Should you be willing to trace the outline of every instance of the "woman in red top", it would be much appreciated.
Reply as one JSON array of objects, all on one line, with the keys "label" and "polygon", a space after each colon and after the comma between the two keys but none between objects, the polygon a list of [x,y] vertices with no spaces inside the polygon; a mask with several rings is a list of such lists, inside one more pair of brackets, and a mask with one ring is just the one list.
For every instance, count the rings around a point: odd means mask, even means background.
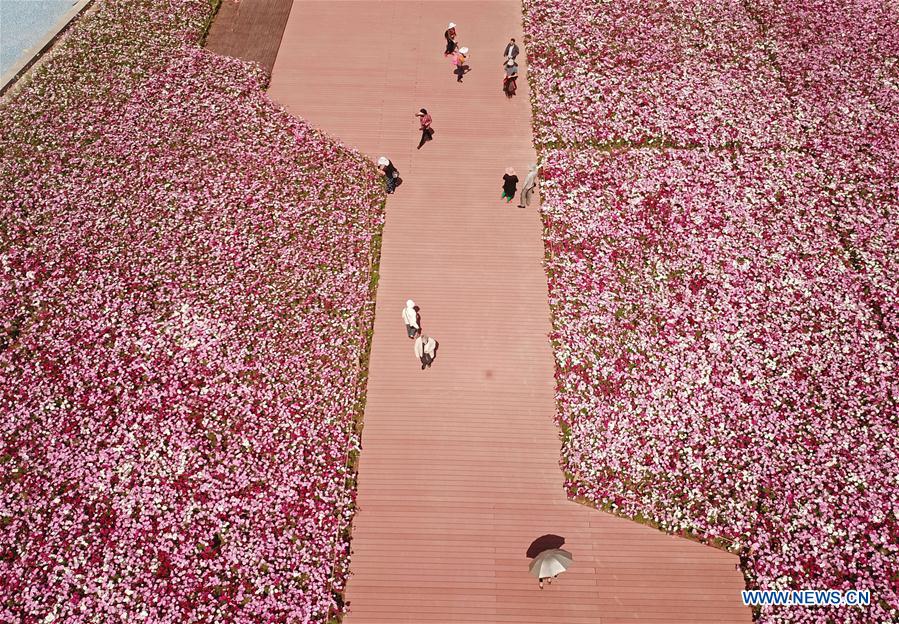
[{"label": "woman in red top", "polygon": [[421,108],[419,112],[414,115],[419,118],[421,124],[420,129],[422,133],[420,142],[417,149],[421,149],[426,142],[432,140],[434,131],[431,127],[432,119],[425,108]]}]

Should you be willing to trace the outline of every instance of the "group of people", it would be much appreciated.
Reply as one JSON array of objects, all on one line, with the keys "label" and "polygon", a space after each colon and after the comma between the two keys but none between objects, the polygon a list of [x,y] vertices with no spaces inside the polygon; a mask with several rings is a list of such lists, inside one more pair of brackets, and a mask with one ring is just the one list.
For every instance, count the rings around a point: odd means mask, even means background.
[{"label": "group of people", "polygon": [[456,25],[450,21],[444,35],[446,42],[446,46],[444,54],[445,57],[451,57],[451,61],[454,67],[454,72],[457,77],[457,82],[461,83],[465,73],[470,69],[467,64],[469,49],[463,46],[461,48],[456,42]]},{"label": "group of people", "polygon": [[[517,60],[520,50],[514,37],[504,47],[503,78],[503,92],[510,98],[515,95],[517,88],[518,67]],[[453,62],[456,68],[455,72],[460,83],[467,70],[468,48],[458,46],[456,39],[457,35],[455,23],[450,22],[444,34],[446,44],[444,56],[453,56]],[[378,158],[378,166],[386,180],[386,192],[391,195],[401,182],[397,168],[385,155]],[[424,107],[414,114],[419,119],[421,136],[417,149],[421,149],[427,142],[433,140],[434,132],[432,117]],[[529,205],[535,189],[539,169],[539,165],[532,165],[523,185],[518,207],[523,208]],[[510,166],[503,177],[503,198],[509,203],[517,191],[518,177]]]},{"label": "group of people", "polygon": [[[401,314],[410,340],[414,340],[413,350],[421,365],[422,371],[430,367],[435,359],[438,344],[434,338],[427,335],[422,331],[418,309],[413,300],[409,299]],[[515,39],[511,38],[503,53],[504,57],[503,91],[509,98],[516,94],[518,72],[517,57],[520,51]],[[444,34],[446,41],[445,56],[452,56],[458,83],[469,69],[467,63],[469,50],[465,47],[460,47],[456,42],[456,25],[450,22]],[[378,158],[378,166],[386,180],[387,193],[392,194],[401,182],[397,168],[385,155]],[[417,149],[421,149],[427,142],[433,140],[434,133],[432,117],[425,108],[421,108],[413,115],[418,119],[421,136]],[[529,206],[536,187],[539,166],[535,164],[531,166],[522,188],[518,206],[522,208]],[[508,203],[515,197],[519,180],[513,168],[509,167],[505,172],[503,179],[503,191],[502,198]]]},{"label": "group of people", "polygon": [[517,86],[518,69],[517,58],[519,50],[514,38],[511,38],[504,51],[504,59],[503,92],[510,98],[516,94]]},{"label": "group of people", "polygon": [[418,308],[412,299],[406,301],[406,305],[402,312],[402,316],[407,332],[408,338],[414,340],[413,347],[413,351],[420,362],[422,370],[430,367],[435,358],[438,344],[435,339],[425,334],[421,328],[421,320]]},{"label": "group of people", "polygon": [[[464,76],[470,68],[467,64],[469,53],[469,48],[457,45],[456,39],[457,35],[455,23],[450,22],[444,34],[446,44],[444,55],[452,58],[455,73],[457,77],[457,82],[461,83]],[[511,38],[503,53],[503,64],[502,91],[510,98],[516,94],[518,73],[517,57],[519,53],[519,48],[514,38]]]},{"label": "group of people", "polygon": [[[520,195],[518,207],[523,208],[530,205],[536,186],[538,173],[541,166],[537,164],[532,164],[525,179]],[[513,199],[517,191],[517,185],[519,180],[513,167],[506,168],[503,178],[503,192],[501,196],[508,203]]]}]

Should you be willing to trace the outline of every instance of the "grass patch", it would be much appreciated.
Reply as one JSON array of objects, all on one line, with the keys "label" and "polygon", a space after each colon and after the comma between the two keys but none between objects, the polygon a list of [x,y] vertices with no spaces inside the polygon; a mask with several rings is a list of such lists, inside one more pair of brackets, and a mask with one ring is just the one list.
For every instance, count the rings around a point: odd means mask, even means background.
[{"label": "grass patch", "polygon": [[198,43],[200,47],[205,47],[209,32],[222,4],[222,0],[209,0],[211,10],[209,15],[203,25]]}]

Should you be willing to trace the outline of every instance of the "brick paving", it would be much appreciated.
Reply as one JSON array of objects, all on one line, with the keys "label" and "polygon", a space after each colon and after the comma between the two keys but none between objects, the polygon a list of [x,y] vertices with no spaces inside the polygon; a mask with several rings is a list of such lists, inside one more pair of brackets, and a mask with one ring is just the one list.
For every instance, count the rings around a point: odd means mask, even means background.
[{"label": "brick paving", "polygon": [[[522,79],[517,97],[510,101],[501,94],[502,50],[510,35],[522,41],[520,3],[484,0],[455,2],[296,1],[273,70],[270,95],[293,112],[373,157],[388,155],[399,169],[405,182],[388,201],[359,477],[358,512],[354,521],[352,571],[347,591],[350,624],[413,622],[478,623],[751,622],[751,612],[739,602],[743,579],[730,554],[567,501],[559,465],[560,439],[554,423],[554,363],[549,342],[550,322],[540,220],[534,207],[522,210],[500,201],[502,170],[513,165],[522,179],[536,156],[532,148],[527,84]],[[546,533],[562,534],[576,561],[571,570],[542,592],[529,574],[525,553],[531,540]],[[433,368],[421,372],[399,314],[408,297],[421,307],[423,328],[441,343]],[[443,32],[449,20],[458,23],[459,41],[471,49],[471,72],[457,85],[443,53]],[[433,114],[436,139],[419,151],[415,110],[424,106]]]},{"label": "brick paving", "polygon": [[223,55],[258,62],[266,71],[271,72],[279,49],[292,4],[292,0],[223,0],[221,5],[208,33],[205,48]]}]

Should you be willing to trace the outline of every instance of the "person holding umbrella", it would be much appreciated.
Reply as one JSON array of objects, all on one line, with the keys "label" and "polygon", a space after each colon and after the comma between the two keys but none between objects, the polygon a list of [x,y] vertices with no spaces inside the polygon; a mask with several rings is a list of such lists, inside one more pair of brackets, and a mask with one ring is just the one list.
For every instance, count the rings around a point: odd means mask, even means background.
[{"label": "person holding umbrella", "polygon": [[549,584],[561,573],[566,571],[573,561],[573,555],[569,552],[559,548],[541,551],[532,561],[529,567],[531,574],[538,578],[538,583],[541,590],[544,588],[544,580],[547,580]]}]

